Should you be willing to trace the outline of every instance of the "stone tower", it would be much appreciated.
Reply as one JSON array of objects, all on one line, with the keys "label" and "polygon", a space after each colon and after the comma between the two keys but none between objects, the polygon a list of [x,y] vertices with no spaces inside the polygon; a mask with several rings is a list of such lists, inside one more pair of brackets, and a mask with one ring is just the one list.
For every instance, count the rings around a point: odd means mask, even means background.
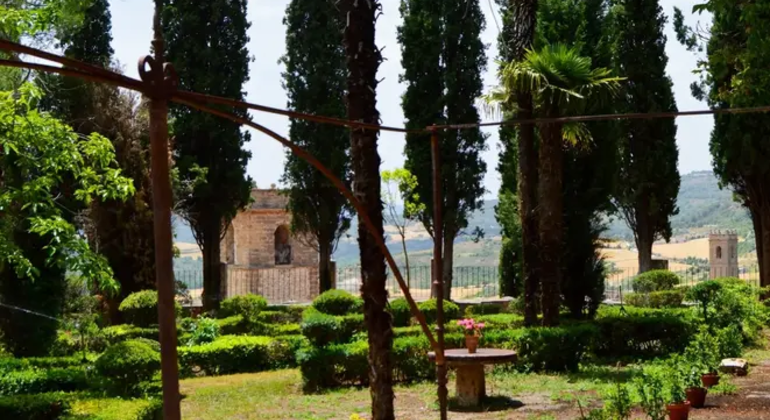
[{"label": "stone tower", "polygon": [[709,257],[710,269],[710,279],[722,277],[738,277],[739,273],[738,264],[738,235],[733,231],[722,232],[719,231],[709,234],[709,243],[710,253]]}]

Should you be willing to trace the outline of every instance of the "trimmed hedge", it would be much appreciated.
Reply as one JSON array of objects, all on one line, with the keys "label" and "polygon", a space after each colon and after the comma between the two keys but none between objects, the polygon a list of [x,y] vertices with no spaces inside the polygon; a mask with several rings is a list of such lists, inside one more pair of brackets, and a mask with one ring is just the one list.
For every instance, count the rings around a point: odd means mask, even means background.
[{"label": "trimmed hedge", "polygon": [[287,322],[296,323],[301,322],[302,314],[307,307],[308,306],[302,305],[270,305],[264,310],[274,312],[281,312],[285,314],[288,318]]},{"label": "trimmed hedge", "polygon": [[82,355],[61,357],[43,357],[21,358],[5,357],[0,359],[0,372],[6,372],[14,370],[20,370],[34,368],[62,368],[82,366],[94,360],[94,356],[89,354],[87,360],[83,361]]},{"label": "trimmed hedge", "polygon": [[160,369],[160,362],[159,343],[146,339],[135,339],[121,342],[110,347],[96,360],[95,366],[98,373],[109,380],[115,391],[121,394],[133,394],[140,389],[144,382],[150,381]]},{"label": "trimmed hedge", "polygon": [[319,311],[312,307],[305,310],[303,317],[303,321],[300,326],[302,334],[315,346],[323,346],[333,343],[345,343],[350,341],[355,334],[366,330],[364,324],[364,318],[362,314],[357,314],[342,316],[333,316]]},{"label": "trimmed hedge", "polygon": [[640,274],[632,280],[632,286],[635,293],[646,293],[667,290],[671,290],[680,283],[680,279],[678,275],[667,270],[653,270]]},{"label": "trimmed hedge", "polygon": [[108,346],[113,345],[128,340],[140,338],[155,340],[155,341],[159,340],[159,332],[158,328],[144,328],[126,324],[105,327],[101,332],[106,341]]},{"label": "trimmed hedge", "polygon": [[267,302],[265,298],[259,295],[251,294],[245,294],[222,300],[218,316],[221,318],[225,318],[236,315],[241,315],[247,318],[256,318],[267,306]]},{"label": "trimmed hedge", "polygon": [[84,398],[71,401],[71,408],[70,413],[61,420],[156,420],[162,418],[162,402],[159,398],[139,399],[97,398]]},{"label": "trimmed hedge", "polygon": [[15,370],[0,374],[0,395],[9,396],[23,394],[33,394],[57,391],[64,391],[68,392],[88,389],[89,383],[85,367],[73,367],[62,368],[34,368],[22,370]]},{"label": "trimmed hedge", "polygon": [[292,336],[276,338],[260,336],[222,336],[213,342],[196,346],[178,348],[180,362],[182,374],[189,376],[196,373],[200,370],[209,375],[218,375],[248,372],[254,372],[295,366],[295,353],[299,348],[308,344],[302,336]]},{"label": "trimmed hedge", "polygon": [[337,289],[333,289],[325,292],[316,297],[311,306],[323,314],[340,316],[344,315],[361,313],[363,306],[363,300],[359,297],[354,296],[348,292]]},{"label": "trimmed hedge", "polygon": [[[418,304],[418,309],[424,314],[427,324],[435,324],[437,319],[437,303],[436,299],[429,299]],[[460,309],[458,305],[450,301],[444,300],[444,321],[448,323],[447,321],[458,319],[460,316]]]},{"label": "trimmed hedge", "polygon": [[681,307],[687,292],[686,288],[676,288],[678,289],[658,291],[646,293],[632,293],[625,296],[626,302],[630,305],[639,307],[660,308],[670,308]]},{"label": "trimmed hedge", "polygon": [[69,411],[71,407],[70,400],[72,395],[63,393],[44,393],[46,394],[23,395],[0,397],[0,419],[27,420],[55,420],[59,419]]},{"label": "trimmed hedge", "polygon": [[[158,300],[157,291],[151,290],[143,290],[145,291],[136,292],[129,295],[122,301],[119,307],[119,311],[123,313],[125,320],[130,324],[141,327],[149,327],[157,324],[158,316]],[[182,309],[181,305],[175,301],[175,309],[177,318],[181,315]]]},{"label": "trimmed hedge", "polygon": [[392,325],[395,327],[405,327],[409,325],[411,320],[412,315],[407,301],[405,298],[399,298],[389,302],[388,309],[392,317]]}]

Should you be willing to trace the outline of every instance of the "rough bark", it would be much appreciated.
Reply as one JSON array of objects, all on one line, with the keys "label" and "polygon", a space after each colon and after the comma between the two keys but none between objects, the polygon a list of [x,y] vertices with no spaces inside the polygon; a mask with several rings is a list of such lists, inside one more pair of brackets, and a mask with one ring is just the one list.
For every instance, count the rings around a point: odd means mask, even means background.
[{"label": "rough bark", "polygon": [[[538,252],[538,222],[537,211],[538,181],[537,150],[535,142],[535,125],[519,126],[518,147],[518,194],[520,202],[519,208],[522,227],[522,253],[525,311],[525,325],[532,326],[537,322],[537,303],[539,284],[538,268],[540,264]],[[538,0],[509,0],[514,23],[510,39],[514,60],[522,61],[527,50],[532,47],[536,30]],[[518,119],[531,119],[533,106],[532,97],[525,92],[517,92]]]},{"label": "rough bark", "polygon": [[[351,155],[354,184],[354,193],[366,209],[366,213],[376,229],[377,239],[371,235],[359,214],[359,241],[362,283],[362,296],[364,300],[364,318],[368,333],[369,352],[368,356],[372,419],[377,420],[387,420],[394,419],[391,354],[393,338],[391,317],[386,310],[388,299],[384,255],[375,242],[384,236],[380,188],[381,184],[379,169],[381,161],[377,151],[378,130],[351,130]],[[381,7],[377,1],[341,0],[338,7],[344,12],[347,25],[344,32],[344,44],[346,52],[348,74],[347,113],[348,119],[375,124],[379,122],[379,114],[376,108],[377,69],[383,58],[375,44],[375,21]]]},{"label": "rough bark", "polygon": [[[652,249],[654,240],[652,232],[646,229],[647,223],[639,221],[635,241],[638,252],[638,272],[643,273],[652,270]],[[642,213],[637,213],[637,216],[640,220]]]},{"label": "rough bark", "polygon": [[203,291],[203,311],[210,311],[219,309],[221,289],[220,249],[221,231],[217,225],[207,227],[204,233],[204,241],[198,241],[206,245],[201,246],[203,265],[203,276],[204,280]]},{"label": "rough bark", "polygon": [[443,291],[444,289],[443,298],[446,300],[451,300],[451,294],[453,278],[453,262],[454,235],[445,234],[443,238],[443,250],[442,263]]},{"label": "rough bark", "polygon": [[560,285],[561,269],[563,210],[562,182],[563,168],[563,147],[561,139],[561,126],[557,124],[542,125],[539,153],[539,217],[540,239],[539,243],[541,267],[543,326],[554,326],[558,324],[560,301]]},{"label": "rough bark", "polygon": [[332,243],[326,238],[319,238],[318,246],[319,256],[318,266],[319,270],[319,292],[322,293],[331,289],[333,285],[332,284],[333,273],[331,272]]}]

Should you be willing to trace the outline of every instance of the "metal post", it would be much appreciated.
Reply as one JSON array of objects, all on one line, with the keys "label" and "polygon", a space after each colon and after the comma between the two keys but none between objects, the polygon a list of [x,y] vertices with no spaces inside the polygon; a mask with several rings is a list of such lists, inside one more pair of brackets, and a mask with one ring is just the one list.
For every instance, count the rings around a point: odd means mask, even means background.
[{"label": "metal post", "polygon": [[149,60],[150,68],[149,80],[153,85],[150,108],[151,175],[153,198],[156,280],[158,292],[158,307],[161,353],[161,371],[163,402],[163,419],[168,420],[181,420],[180,399],[178,378],[177,343],[175,317],[175,297],[173,276],[171,216],[171,189],[169,173],[168,132],[168,107],[164,63],[164,44],[160,28],[161,0],[156,0],[155,7],[153,49],[154,47],[154,60],[143,59],[140,63],[140,75]]},{"label": "metal post", "polygon": [[445,346],[444,337],[444,319],[443,300],[444,294],[442,252],[443,239],[442,216],[442,202],[440,152],[439,138],[434,125],[431,132],[431,144],[433,179],[433,199],[434,213],[433,217],[434,249],[433,263],[434,285],[437,296],[437,324],[436,329],[437,335],[436,366],[440,415],[441,420],[447,420],[447,368],[444,355]]}]

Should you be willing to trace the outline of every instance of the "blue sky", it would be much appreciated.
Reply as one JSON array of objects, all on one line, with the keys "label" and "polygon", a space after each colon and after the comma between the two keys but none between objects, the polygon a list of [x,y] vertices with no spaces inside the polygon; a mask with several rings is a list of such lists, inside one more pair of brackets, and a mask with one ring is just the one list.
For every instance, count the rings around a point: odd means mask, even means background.
[{"label": "blue sky", "polygon": [[[254,60],[250,65],[250,78],[245,87],[248,101],[271,106],[285,108],[288,101],[281,85],[282,65],[277,63],[285,48],[285,32],[282,19],[288,0],[253,0],[249,2],[248,18],[252,24],[248,34],[250,38],[248,49]],[[377,43],[386,59],[380,68],[378,76],[385,79],[378,87],[378,107],[385,125],[403,125],[404,120],[399,98],[405,89],[397,80],[400,73],[400,48],[396,39],[396,29],[400,22],[398,10],[399,0],[382,0],[384,15],[379,19],[377,29]],[[149,52],[153,6],[153,0],[111,0],[113,24],[113,47],[117,58],[124,67],[127,75],[137,78],[136,63],[139,57]],[[682,173],[712,169],[708,145],[713,119],[707,116],[679,118],[677,141],[680,152],[679,167]],[[696,58],[677,43],[670,22],[665,32],[667,36],[668,72],[673,81],[679,110],[701,109],[707,107],[691,97],[689,85],[696,79],[692,72],[696,64]],[[283,171],[284,149],[273,140],[259,133],[253,133],[251,142],[247,146],[253,155],[248,167],[248,172],[262,188],[278,182]],[[481,0],[488,26],[482,36],[484,42],[489,45],[487,52],[489,63],[484,79],[487,87],[494,86],[497,29],[492,16],[499,18],[497,10],[491,11],[488,0]],[[404,136],[393,133],[381,133],[379,151],[383,161],[382,170],[403,166]],[[496,171],[498,150],[496,130],[487,130],[491,135],[488,141],[488,149],[483,156],[489,168],[484,182],[488,196],[495,196],[501,182]],[[282,117],[253,112],[253,120],[283,135],[288,133],[288,121]],[[674,5],[682,8],[690,24],[704,17],[688,15],[696,0],[660,0],[666,14],[672,17]]]}]

